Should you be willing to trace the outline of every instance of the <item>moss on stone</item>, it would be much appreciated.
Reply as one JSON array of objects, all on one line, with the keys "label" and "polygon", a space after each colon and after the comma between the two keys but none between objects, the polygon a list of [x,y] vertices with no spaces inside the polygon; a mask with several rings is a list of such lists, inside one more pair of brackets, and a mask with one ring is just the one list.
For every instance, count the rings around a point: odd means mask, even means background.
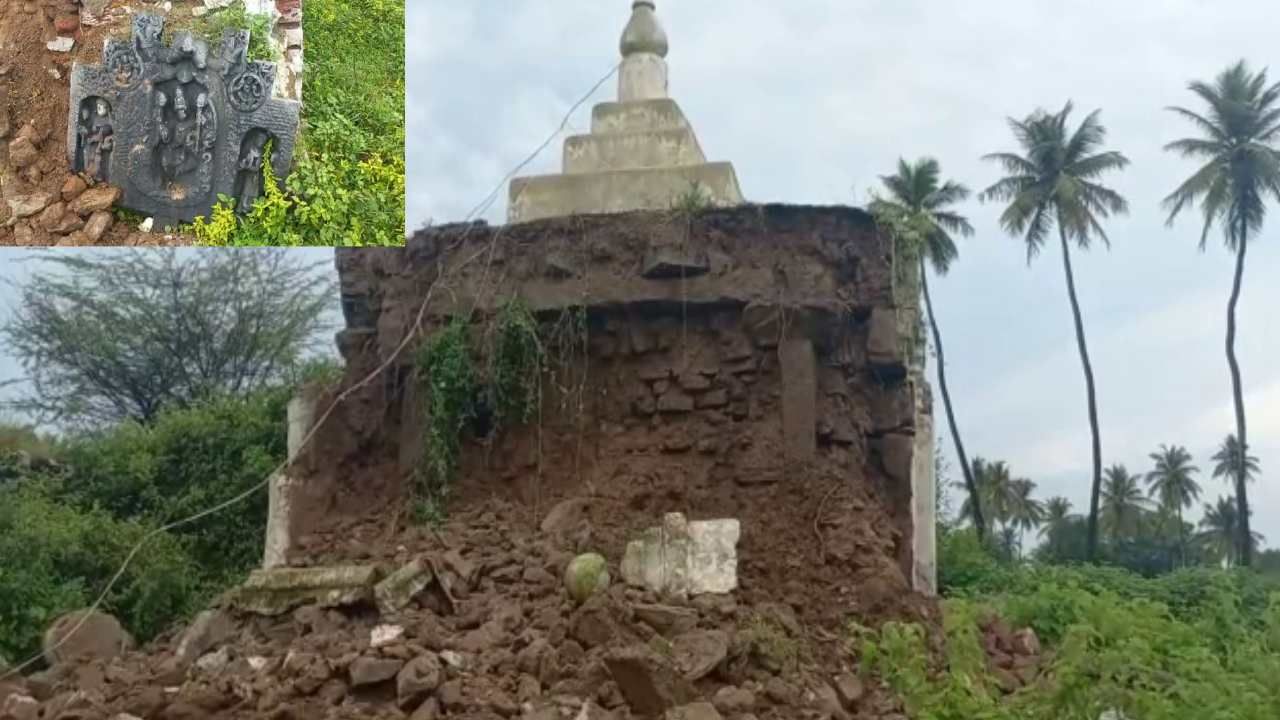
[{"label": "moss on stone", "polygon": [[580,604],[584,602],[598,592],[602,592],[608,588],[611,579],[607,566],[607,562],[603,556],[595,553],[590,553],[577,556],[571,561],[566,569],[564,578],[565,586],[571,598]]}]

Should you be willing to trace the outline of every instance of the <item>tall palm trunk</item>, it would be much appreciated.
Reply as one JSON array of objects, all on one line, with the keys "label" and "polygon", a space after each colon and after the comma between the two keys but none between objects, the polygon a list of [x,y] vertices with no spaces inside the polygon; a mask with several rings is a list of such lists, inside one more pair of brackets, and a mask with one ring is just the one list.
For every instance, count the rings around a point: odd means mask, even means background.
[{"label": "tall palm trunk", "polygon": [[1179,542],[1181,561],[1181,567],[1187,567],[1186,546],[1185,531],[1183,519],[1183,510],[1180,503],[1177,509],[1177,518],[1179,534]]},{"label": "tall palm trunk", "polygon": [[1092,436],[1092,469],[1093,473],[1088,528],[1087,557],[1090,562],[1096,561],[1098,540],[1098,517],[1102,474],[1100,437],[1093,372],[1088,354],[1081,314],[1075,288],[1068,243],[1064,226],[1058,222],[1064,268],[1075,327],[1077,343],[1086,381],[1088,413]]},{"label": "tall palm trunk", "polygon": [[969,497],[973,520],[979,541],[983,541],[987,532],[978,489],[962,443],[954,415],[945,375],[944,351],[940,334],[932,306],[927,281],[926,265],[922,256],[920,262],[920,270],[921,284],[931,331],[937,355],[937,370],[939,386],[952,438],[963,474],[966,487]]},{"label": "tall palm trunk", "polygon": [[1236,464],[1236,493],[1238,520],[1240,531],[1238,555],[1241,566],[1248,567],[1252,561],[1252,545],[1247,495],[1246,462],[1247,455],[1246,424],[1239,365],[1235,353],[1236,309],[1240,293],[1247,246],[1247,227],[1242,217],[1237,241],[1237,257],[1232,292],[1229,300],[1227,321],[1226,354],[1231,374],[1239,457]]}]

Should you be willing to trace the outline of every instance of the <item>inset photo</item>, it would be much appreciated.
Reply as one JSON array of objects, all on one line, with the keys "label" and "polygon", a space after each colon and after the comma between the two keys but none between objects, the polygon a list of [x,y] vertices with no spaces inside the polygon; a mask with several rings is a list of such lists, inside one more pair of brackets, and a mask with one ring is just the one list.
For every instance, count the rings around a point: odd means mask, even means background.
[{"label": "inset photo", "polygon": [[119,246],[123,245],[292,246],[400,245],[404,243],[404,0],[306,0],[305,18],[301,0],[173,0],[160,3],[98,0],[35,3],[0,0],[0,246]]}]

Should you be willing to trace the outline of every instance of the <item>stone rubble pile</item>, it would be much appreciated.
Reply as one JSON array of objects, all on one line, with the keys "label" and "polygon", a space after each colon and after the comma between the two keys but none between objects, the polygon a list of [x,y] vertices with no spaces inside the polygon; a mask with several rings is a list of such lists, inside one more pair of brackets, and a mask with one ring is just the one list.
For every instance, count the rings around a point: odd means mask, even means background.
[{"label": "stone rubble pile", "polygon": [[[115,219],[110,211],[121,195],[119,188],[101,182],[92,186],[80,175],[68,174],[59,193],[41,190],[7,193],[0,211],[0,224],[10,224],[18,245],[64,245],[81,246],[97,244],[113,225]],[[57,171],[47,159],[42,160],[40,150],[50,137],[49,128],[40,128],[34,123],[27,123],[10,138],[8,113],[0,107],[0,141],[6,142],[9,166],[32,187],[40,187],[49,174]]]},{"label": "stone rubble pile", "polygon": [[[906,718],[877,684],[838,664],[814,662],[813,639],[830,633],[803,625],[793,606],[780,602],[742,604],[733,592],[691,594],[682,598],[619,581],[598,560],[580,552],[562,519],[575,516],[568,500],[552,510],[543,529],[527,528],[503,507],[476,512],[451,525],[463,531],[437,533],[414,527],[395,539],[397,561],[322,567],[286,567],[260,571],[181,631],[135,653],[110,619],[95,619],[93,632],[74,648],[80,657],[53,656],[50,668],[0,688],[0,719],[201,720],[208,718],[534,718],[538,720],[600,720],[651,717],[684,720],[799,718]],[[720,566],[713,573],[732,577],[734,569]]]}]

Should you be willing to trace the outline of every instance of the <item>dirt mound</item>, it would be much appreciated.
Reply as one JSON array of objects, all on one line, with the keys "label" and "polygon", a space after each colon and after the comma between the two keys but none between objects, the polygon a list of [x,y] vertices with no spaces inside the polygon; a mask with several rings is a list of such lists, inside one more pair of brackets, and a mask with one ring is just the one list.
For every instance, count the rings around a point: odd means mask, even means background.
[{"label": "dirt mound", "polygon": [[[388,574],[415,561],[431,570],[431,580],[399,611],[369,600],[332,608],[304,605],[273,617],[237,611],[230,597],[218,613],[202,615],[189,630],[158,640],[143,651],[111,661],[62,666],[27,679],[22,689],[39,703],[45,717],[110,718],[121,712],[141,718],[537,717],[541,718],[712,717],[745,718],[900,718],[896,702],[874,682],[858,676],[843,642],[843,620],[852,616],[864,623],[891,617],[932,622],[933,604],[910,593],[893,563],[863,586],[876,596],[871,615],[859,611],[859,587],[845,581],[820,583],[809,573],[803,589],[771,575],[786,543],[740,546],[740,592],[676,600],[627,586],[618,579],[615,526],[603,521],[622,510],[596,497],[577,497],[535,516],[527,506],[499,500],[462,503],[440,529],[405,524],[395,512],[367,518],[307,538],[293,565],[332,563],[375,565]],[[569,599],[561,578],[575,552],[600,549],[611,559],[612,585],[580,606]],[[648,518],[642,510],[623,513]]]},{"label": "dirt mound", "polygon": [[[70,74],[73,63],[98,63],[106,37],[127,34],[131,17],[123,0],[90,3],[102,7],[100,15],[81,17],[81,3],[71,0],[0,0],[0,200],[0,245],[168,245],[189,243],[188,237],[141,232],[133,222],[118,221],[111,213],[77,212],[69,206],[89,183],[70,170],[66,147]],[[197,0],[177,0],[171,13],[190,13],[190,8],[204,5]],[[68,51],[59,48],[58,43],[75,42]]]}]

